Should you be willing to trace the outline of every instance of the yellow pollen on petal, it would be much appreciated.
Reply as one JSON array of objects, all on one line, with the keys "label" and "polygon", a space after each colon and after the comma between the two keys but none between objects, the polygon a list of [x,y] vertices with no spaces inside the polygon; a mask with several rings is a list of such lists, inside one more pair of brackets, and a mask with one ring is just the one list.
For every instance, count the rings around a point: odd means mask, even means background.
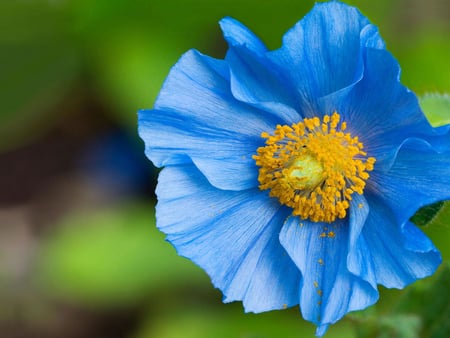
[{"label": "yellow pollen on petal", "polygon": [[[368,179],[376,161],[374,157],[368,157],[358,136],[353,136],[348,132],[344,132],[348,129],[347,122],[340,122],[341,118],[339,114],[335,112],[331,116],[325,115],[321,121],[318,117],[306,118],[302,121],[291,125],[278,125],[272,133],[264,132],[260,136],[266,140],[265,145],[257,149],[257,154],[253,156],[259,169],[259,189],[264,190],[270,190],[270,196],[278,198],[281,204],[291,207],[293,215],[316,222],[333,222],[338,218],[345,218],[354,192],[362,194]],[[334,237],[334,233],[330,232],[327,237]]]}]

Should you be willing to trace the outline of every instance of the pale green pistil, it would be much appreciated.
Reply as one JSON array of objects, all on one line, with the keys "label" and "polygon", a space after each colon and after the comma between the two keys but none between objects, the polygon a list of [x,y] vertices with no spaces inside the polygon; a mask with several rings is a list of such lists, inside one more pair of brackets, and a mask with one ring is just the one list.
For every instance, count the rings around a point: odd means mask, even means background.
[{"label": "pale green pistil", "polygon": [[324,172],[322,164],[310,155],[305,154],[301,157],[295,158],[293,162],[286,169],[285,173],[287,180],[293,189],[311,189],[315,187],[323,181],[323,172]]}]

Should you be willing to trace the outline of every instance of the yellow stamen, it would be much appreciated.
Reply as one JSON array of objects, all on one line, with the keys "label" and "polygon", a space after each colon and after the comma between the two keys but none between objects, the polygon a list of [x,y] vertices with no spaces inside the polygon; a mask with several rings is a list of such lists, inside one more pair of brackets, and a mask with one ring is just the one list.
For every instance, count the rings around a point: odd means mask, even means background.
[{"label": "yellow stamen", "polygon": [[[301,122],[291,125],[278,125],[272,135],[264,131],[261,136],[266,139],[266,145],[257,149],[257,155],[252,156],[260,168],[258,178],[261,190],[270,189],[270,196],[277,197],[281,203],[293,208],[293,215],[316,222],[332,222],[339,218],[345,218],[348,210],[353,193],[362,194],[369,176],[368,172],[373,170],[375,158],[367,156],[363,149],[363,145],[356,136],[344,132],[348,127],[345,122],[340,123],[340,115],[335,112],[331,116],[325,115],[321,121],[318,117],[306,118]],[[334,233],[330,232],[329,237],[334,237]]]}]

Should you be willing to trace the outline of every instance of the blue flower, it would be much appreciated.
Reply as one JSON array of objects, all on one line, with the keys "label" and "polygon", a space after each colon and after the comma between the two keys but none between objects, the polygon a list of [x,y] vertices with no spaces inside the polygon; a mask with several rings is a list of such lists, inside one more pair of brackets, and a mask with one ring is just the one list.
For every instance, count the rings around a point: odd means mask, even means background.
[{"label": "blue flower", "polygon": [[208,273],[214,285],[223,292],[225,302],[241,300],[247,312],[261,312],[299,305],[304,318],[318,325],[316,335],[322,336],[328,327],[349,312],[366,308],[378,300],[377,284],[390,288],[402,288],[416,280],[431,275],[441,262],[440,254],[430,241],[409,219],[421,206],[450,198],[450,145],[449,126],[432,129],[421,111],[416,96],[399,82],[400,67],[387,49],[376,28],[355,8],[336,2],[318,4],[284,36],[281,48],[271,51],[249,30],[235,19],[225,18],[220,23],[229,48],[224,60],[215,59],[192,50],[183,55],[170,72],[152,110],[140,110],[139,115],[139,133],[146,145],[146,154],[157,167],[162,167],[157,188],[157,225],[181,255],[191,259]]}]

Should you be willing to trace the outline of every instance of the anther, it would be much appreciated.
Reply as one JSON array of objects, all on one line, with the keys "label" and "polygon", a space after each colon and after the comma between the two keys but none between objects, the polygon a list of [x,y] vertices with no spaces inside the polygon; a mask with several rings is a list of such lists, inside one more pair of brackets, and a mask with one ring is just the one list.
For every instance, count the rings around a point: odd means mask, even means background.
[{"label": "anther", "polygon": [[321,121],[318,117],[308,118],[291,126],[285,125],[278,125],[272,135],[264,131],[261,136],[266,139],[266,145],[257,149],[257,155],[252,156],[260,168],[258,178],[261,190],[270,189],[270,196],[277,197],[281,203],[293,208],[293,215],[316,222],[332,222],[339,218],[345,218],[354,192],[362,194],[369,176],[368,172],[372,170],[376,159],[368,156],[363,150],[363,144],[357,137],[345,132],[347,128],[346,122],[340,123],[340,115],[335,112],[331,116],[325,115]]}]

